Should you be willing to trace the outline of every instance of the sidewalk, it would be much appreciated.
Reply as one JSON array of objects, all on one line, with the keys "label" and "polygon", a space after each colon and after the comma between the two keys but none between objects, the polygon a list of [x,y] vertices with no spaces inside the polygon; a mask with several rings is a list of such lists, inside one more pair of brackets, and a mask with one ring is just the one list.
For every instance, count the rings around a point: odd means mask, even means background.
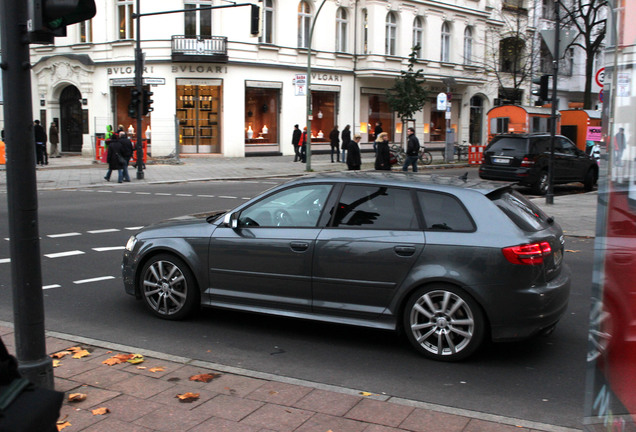
[{"label": "sidewalk", "polygon": [[[47,332],[47,349],[50,354],[58,353],[72,347],[86,351],[81,358],[73,358],[71,353],[61,357],[54,370],[56,390],[66,392],[58,428],[65,431],[108,432],[116,431],[137,432],[165,431],[210,432],[266,432],[270,431],[313,432],[575,432],[573,429],[414,401],[352,389],[344,388],[241,369],[53,332]],[[125,362],[110,366],[104,363],[118,354],[141,354],[144,360],[136,364]],[[14,352],[13,329],[11,323],[0,323],[0,335],[10,352]],[[86,396],[83,401],[69,402],[69,395],[78,393]],[[181,402],[177,395],[196,394],[190,402]],[[107,408],[104,414],[93,413],[100,408]],[[210,382],[193,381],[197,376]]]}]

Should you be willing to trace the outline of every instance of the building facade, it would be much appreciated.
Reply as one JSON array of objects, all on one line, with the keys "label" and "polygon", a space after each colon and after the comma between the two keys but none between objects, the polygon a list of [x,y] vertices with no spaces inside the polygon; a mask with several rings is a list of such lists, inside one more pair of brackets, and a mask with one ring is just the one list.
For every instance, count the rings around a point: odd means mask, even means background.
[{"label": "building facade", "polygon": [[[129,117],[128,107],[135,77],[134,56],[136,31],[135,0],[96,0],[97,15],[89,21],[70,26],[66,37],[56,39],[53,45],[31,45],[34,117],[46,124],[59,123],[62,152],[94,153],[95,139],[105,133],[107,125],[121,125],[135,136],[151,137],[153,157],[174,154],[216,154],[231,157],[259,154],[293,154],[291,137],[294,124],[303,128],[307,121],[307,94],[311,94],[311,129],[313,150],[328,149],[328,135],[335,125],[351,125],[352,132],[362,134],[363,148],[369,148],[377,122],[393,141],[401,140],[402,124],[388,105],[386,92],[405,68],[413,47],[419,46],[417,69],[422,69],[430,99],[413,120],[418,135],[424,143],[445,142],[448,119],[456,142],[486,144],[486,113],[500,96],[500,89],[509,85],[509,76],[495,73],[504,63],[489,47],[497,47],[513,17],[523,38],[534,38],[534,8],[526,8],[521,0],[388,1],[382,0],[265,0],[257,3],[262,9],[262,30],[259,37],[250,37],[250,7],[230,7],[219,0],[175,0],[159,2],[141,1],[141,14],[185,8],[186,12],[141,17],[141,45],[144,55],[144,88],[153,92],[154,110],[143,118],[143,131],[135,131],[136,121]],[[451,112],[437,110],[436,98],[441,91],[450,95]],[[311,51],[310,89],[301,86]],[[519,91],[529,95],[529,79]],[[200,9],[210,6],[227,6],[220,9]]]}]

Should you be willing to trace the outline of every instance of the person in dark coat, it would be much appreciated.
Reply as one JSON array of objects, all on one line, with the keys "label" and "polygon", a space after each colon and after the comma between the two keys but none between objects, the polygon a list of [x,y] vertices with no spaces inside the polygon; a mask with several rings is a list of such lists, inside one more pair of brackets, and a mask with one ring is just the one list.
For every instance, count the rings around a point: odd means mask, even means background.
[{"label": "person in dark coat", "polygon": [[119,139],[114,139],[110,141],[108,146],[107,157],[107,162],[109,166],[109,170],[105,178],[108,182],[110,179],[108,174],[114,170],[118,171],[118,183],[123,183],[123,168],[127,162],[124,156],[123,146]]},{"label": "person in dark coat", "polygon": [[359,143],[361,141],[361,137],[358,133],[354,137],[353,141],[349,141],[347,150],[348,152],[346,161],[348,170],[360,170],[361,166],[361,156],[360,152]]},{"label": "person in dark coat", "polygon": [[337,162],[340,162],[340,153],[339,149],[340,137],[339,139],[340,133],[337,125],[335,125],[329,135],[331,147],[331,162],[334,163],[334,151],[336,155]]},{"label": "person in dark coat", "polygon": [[407,130],[408,137],[406,155],[405,161],[403,167],[402,171],[407,171],[409,166],[412,165],[413,169],[413,173],[418,171],[417,161],[418,163],[420,145],[418,139],[415,134],[415,131],[413,127],[409,127]]},{"label": "person in dark coat", "polygon": [[342,143],[341,147],[342,151],[342,162],[345,163],[347,159],[346,158],[346,152],[348,148],[348,144],[349,144],[351,140],[351,136],[350,125],[346,125],[341,134]]},{"label": "person in dark coat", "polygon": [[130,182],[130,179],[128,171],[128,164],[133,154],[133,147],[132,143],[123,130],[119,134],[119,141],[122,146],[122,155],[126,161],[126,162],[123,168],[123,182]]},{"label": "person in dark coat", "polygon": [[376,146],[375,170],[391,170],[390,155],[390,151],[388,139],[388,133],[382,131],[379,135],[375,142]]},{"label": "person in dark coat", "polygon": [[46,154],[46,147],[47,137],[46,133],[44,129],[41,125],[39,120],[34,120],[34,134],[36,150],[36,165],[48,165],[48,158]]},{"label": "person in dark coat", "polygon": [[301,154],[300,141],[302,136],[302,132],[300,131],[299,126],[298,124],[295,124],[292,139],[292,144],[294,148],[295,155],[294,160],[294,162],[301,161],[302,159]]},{"label": "person in dark coat", "polygon": [[301,135],[300,145],[300,149],[301,155],[300,153],[301,158],[301,162],[304,163],[306,162],[306,154],[307,134],[307,127],[305,126]]},{"label": "person in dark coat", "polygon": [[50,152],[50,158],[60,158],[60,153],[58,148],[59,140],[59,135],[56,123],[52,121],[49,130]]}]

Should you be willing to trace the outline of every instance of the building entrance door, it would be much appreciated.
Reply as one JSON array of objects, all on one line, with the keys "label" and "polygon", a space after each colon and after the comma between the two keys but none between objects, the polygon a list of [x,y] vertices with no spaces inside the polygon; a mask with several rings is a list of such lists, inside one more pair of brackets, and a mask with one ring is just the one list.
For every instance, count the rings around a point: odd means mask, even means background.
[{"label": "building entrance door", "polygon": [[60,98],[61,122],[60,132],[61,140],[61,148],[63,152],[75,152],[80,153],[82,149],[83,135],[82,137],[83,126],[82,119],[81,92],[74,85],[70,85],[63,89]]},{"label": "building entrance door", "polygon": [[179,121],[179,131],[182,153],[221,153],[220,130],[221,84],[221,80],[177,80],[177,106],[176,110]]}]

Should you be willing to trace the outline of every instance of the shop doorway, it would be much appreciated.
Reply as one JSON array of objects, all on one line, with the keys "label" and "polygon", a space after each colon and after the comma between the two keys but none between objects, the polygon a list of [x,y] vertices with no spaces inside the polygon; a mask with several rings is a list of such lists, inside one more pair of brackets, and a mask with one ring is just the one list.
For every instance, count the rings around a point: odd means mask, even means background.
[{"label": "shop doorway", "polygon": [[479,96],[473,96],[470,100],[470,110],[469,133],[469,143],[472,145],[482,145],[483,127],[483,98]]},{"label": "shop doorway", "polygon": [[220,130],[220,124],[221,92],[222,88],[220,80],[198,80],[194,82],[183,82],[177,79],[177,106],[176,110],[179,121],[179,131],[182,153],[221,153]]},{"label": "shop doorway", "polygon": [[63,152],[81,153],[82,149],[83,135],[82,136],[83,128],[81,97],[81,93],[77,87],[70,85],[63,89],[60,98],[61,127],[60,128],[61,148]]}]

